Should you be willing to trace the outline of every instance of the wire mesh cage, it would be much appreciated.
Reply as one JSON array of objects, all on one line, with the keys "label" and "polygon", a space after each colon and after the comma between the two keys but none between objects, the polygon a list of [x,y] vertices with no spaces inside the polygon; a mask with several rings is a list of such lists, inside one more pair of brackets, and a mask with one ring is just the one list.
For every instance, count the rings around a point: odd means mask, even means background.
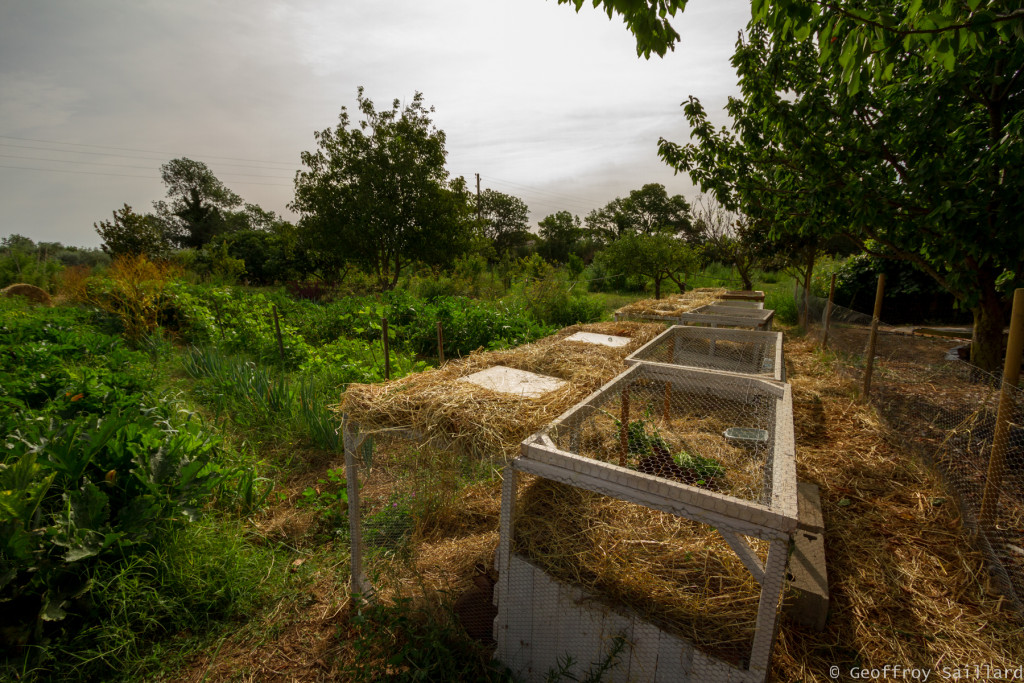
[{"label": "wire mesh cage", "polygon": [[625,362],[629,365],[645,362],[710,369],[756,376],[777,381],[785,381],[782,333],[683,326],[673,326],[628,356]]},{"label": "wire mesh cage", "polygon": [[[523,444],[523,453],[505,473],[498,565],[497,656],[529,680],[537,680],[570,658],[585,670],[615,662],[629,672],[622,680],[764,680],[783,586],[789,539],[798,522],[790,388],[770,381],[713,372],[641,364],[634,366]],[[551,617],[549,605],[557,605],[557,626],[544,625]],[[537,598],[537,585],[547,592],[547,598]],[[612,654],[619,636],[622,652]]]},{"label": "wire mesh cage", "polygon": [[721,300],[715,303],[720,306],[762,310],[764,309],[764,303],[760,301],[744,300]]},{"label": "wire mesh cage", "polygon": [[730,290],[721,294],[719,298],[726,301],[746,301],[763,303],[765,299],[765,292],[760,290]]},{"label": "wire mesh cage", "polygon": [[681,313],[678,320],[679,324],[734,327],[761,330],[771,330],[775,310],[767,309],[744,308],[716,303],[699,307],[691,311]]}]

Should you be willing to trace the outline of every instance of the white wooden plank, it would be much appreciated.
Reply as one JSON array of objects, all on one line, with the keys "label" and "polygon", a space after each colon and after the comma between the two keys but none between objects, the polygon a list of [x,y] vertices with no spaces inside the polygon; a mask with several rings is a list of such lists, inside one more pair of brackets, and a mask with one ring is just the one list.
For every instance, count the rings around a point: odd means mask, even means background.
[{"label": "white wooden plank", "polygon": [[505,649],[505,657],[502,661],[517,673],[525,672],[532,660],[533,592],[534,569],[531,565],[517,555],[512,555],[509,560],[509,578],[507,593],[503,593],[502,598],[508,602],[508,628],[505,635],[508,640]]},{"label": "white wooden plank", "polygon": [[602,640],[602,662],[609,655],[614,647],[617,638],[622,637],[625,641],[625,646],[619,653],[617,657],[617,663],[608,671],[606,679],[611,683],[627,683],[630,679],[629,673],[630,669],[631,650],[630,646],[633,640],[633,621],[632,617],[626,617],[613,610],[609,610],[605,620],[604,634]]},{"label": "white wooden plank", "polygon": [[581,591],[579,596],[584,599],[578,601],[579,612],[579,635],[576,647],[578,666],[575,672],[582,678],[585,673],[593,668],[601,661],[603,650],[603,641],[605,622],[608,612],[607,608],[586,599],[585,594]]},{"label": "white wooden plank", "polygon": [[633,632],[632,655],[630,659],[629,680],[634,683],[653,683],[656,679],[656,675],[661,633],[659,628],[636,616],[633,626]]},{"label": "white wooden plank", "polygon": [[[537,456],[545,452],[534,449],[530,458],[516,458],[514,468],[549,479],[679,516],[731,529],[743,534],[765,538],[787,538],[796,527],[797,521],[795,515],[791,518],[783,516],[755,503],[729,498],[718,493],[661,480],[653,476],[616,467],[618,477],[627,476],[636,485],[627,485],[540,461]],[[671,498],[656,492],[667,486],[689,499],[685,501]],[[741,509],[749,512],[749,522],[738,517]],[[642,487],[639,482],[646,478],[656,480]],[[559,452],[557,458],[567,455]],[[644,490],[649,485],[652,491]]]},{"label": "white wooden plank", "polygon": [[528,680],[543,680],[551,669],[557,669],[559,658],[564,658],[565,653],[559,641],[560,629],[558,622],[561,617],[559,610],[559,586],[545,571],[530,565],[533,570],[533,619],[531,649],[532,653],[532,660],[526,671]]},{"label": "white wooden plank", "polygon": [[654,683],[679,683],[687,681],[698,683],[699,679],[691,678],[694,649],[692,644],[686,640],[666,632],[661,632],[659,640],[657,667]]},{"label": "white wooden plank", "polygon": [[[582,635],[582,625],[583,613],[586,608],[582,603],[583,594],[581,590],[562,581],[558,581],[557,613],[558,641],[564,655],[570,655],[578,663],[592,658],[597,646],[597,640],[589,640]],[[573,675],[577,675],[583,670],[577,665],[572,671]]]},{"label": "white wooden plank", "polygon": [[729,545],[743,564],[753,577],[759,584],[763,583],[764,573],[764,568],[760,560],[743,537],[729,530],[718,527],[715,527],[719,534]]}]

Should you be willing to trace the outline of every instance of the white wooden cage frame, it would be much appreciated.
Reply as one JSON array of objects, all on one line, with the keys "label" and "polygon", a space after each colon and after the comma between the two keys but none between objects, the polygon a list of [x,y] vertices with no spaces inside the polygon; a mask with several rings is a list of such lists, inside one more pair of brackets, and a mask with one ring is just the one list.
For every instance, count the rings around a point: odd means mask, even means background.
[{"label": "white wooden cage frame", "polygon": [[[783,333],[774,331],[744,330],[677,325],[669,328],[625,358],[626,365],[631,366],[641,363],[648,363],[670,367],[690,367],[715,370],[720,372],[742,376],[750,376],[784,382],[786,378],[783,347]],[[700,363],[713,363],[717,341],[762,343],[767,348],[772,349],[772,369],[768,371],[746,371],[705,365]],[[711,348],[708,357],[685,351],[678,343],[671,349],[672,362],[652,360],[649,355],[660,346],[671,344],[680,338],[707,339]],[[754,365],[760,367],[756,360]]]},{"label": "white wooden cage frame", "polygon": [[767,331],[771,330],[775,311],[771,309],[760,309],[746,308],[716,304],[709,304],[678,315],[678,323],[688,325],[705,325],[713,327],[725,326]]},{"label": "white wooden cage frame", "polygon": [[[636,677],[640,680],[689,680],[758,683],[766,679],[776,632],[777,619],[786,579],[786,569],[791,540],[798,523],[795,454],[791,390],[788,385],[748,376],[656,364],[639,363],[628,369],[522,443],[522,453],[504,471],[499,543],[495,565],[500,574],[494,601],[500,606],[494,629],[500,657],[510,651],[507,645],[503,650],[502,637],[508,637],[509,617],[512,613],[510,579],[512,572],[522,571],[524,557],[513,557],[512,541],[518,473],[523,472],[713,526],[761,587],[753,640],[746,671],[697,652],[705,666],[691,679],[693,669],[685,669],[686,653],[667,653],[684,664],[671,679]],[[744,397],[753,385],[776,400],[769,504],[762,504],[621,467],[559,449],[548,434],[559,425],[571,429],[574,421],[579,425],[590,406],[607,393],[615,393],[640,378],[663,380],[679,390],[692,389],[692,380],[706,380],[709,391],[726,398]],[[767,557],[763,564],[743,536],[759,538],[770,542]],[[643,632],[651,633],[650,623],[633,620],[634,648],[651,648],[639,640]],[[696,655],[690,646],[689,660],[692,666]],[[677,648],[686,646],[686,641],[676,638]]]}]

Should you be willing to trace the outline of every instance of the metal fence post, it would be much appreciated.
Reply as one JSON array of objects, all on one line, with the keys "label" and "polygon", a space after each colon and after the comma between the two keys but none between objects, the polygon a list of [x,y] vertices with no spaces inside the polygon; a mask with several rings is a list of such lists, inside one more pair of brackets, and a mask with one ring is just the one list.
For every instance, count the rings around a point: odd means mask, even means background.
[{"label": "metal fence post", "polygon": [[1014,411],[1014,395],[1020,375],[1022,355],[1024,351],[1024,288],[1015,289],[1012,308],[1011,321],[1000,398],[998,407],[991,451],[979,517],[979,531],[986,533],[994,524],[1000,489],[1002,487],[1010,422]]},{"label": "metal fence post", "polygon": [[884,292],[885,274],[881,273],[878,277],[878,281],[867,354],[863,389],[863,393],[866,400],[869,397],[875,351],[876,347],[877,333],[880,317]]}]

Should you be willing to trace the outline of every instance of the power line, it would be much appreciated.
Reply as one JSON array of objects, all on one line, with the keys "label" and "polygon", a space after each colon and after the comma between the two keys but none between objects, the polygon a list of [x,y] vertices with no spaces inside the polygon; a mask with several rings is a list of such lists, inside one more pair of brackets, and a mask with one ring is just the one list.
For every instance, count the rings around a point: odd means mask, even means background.
[{"label": "power line", "polygon": [[[155,176],[134,175],[110,173],[95,171],[37,168],[0,164],[0,168],[34,171],[101,176],[131,178],[153,180],[158,180],[159,178]],[[248,181],[238,181],[229,179],[232,184],[237,185],[255,185],[277,187],[294,187],[289,184],[263,183]]]},{"label": "power line", "polygon": [[[58,159],[54,159],[17,155],[12,155],[0,153],[0,157],[28,160],[43,162],[62,163],[126,168],[146,170],[153,170],[152,166],[141,166],[124,164]],[[258,175],[229,172],[229,174],[238,177],[249,177],[271,179],[290,180],[290,178],[279,176]]]},{"label": "power line", "polygon": [[[15,136],[0,135],[1,139],[7,139],[42,143],[46,144],[85,147],[97,149],[108,149],[149,154],[160,154],[162,159],[169,155],[173,157],[176,153],[161,151],[103,145],[98,145],[19,137]],[[203,155],[206,159],[225,159],[233,161],[238,161],[294,167],[293,162],[281,162],[275,161],[207,155]],[[122,155],[107,155],[111,156],[124,156]],[[53,150],[57,152],[66,150]],[[89,152],[76,152],[80,154]]]}]

